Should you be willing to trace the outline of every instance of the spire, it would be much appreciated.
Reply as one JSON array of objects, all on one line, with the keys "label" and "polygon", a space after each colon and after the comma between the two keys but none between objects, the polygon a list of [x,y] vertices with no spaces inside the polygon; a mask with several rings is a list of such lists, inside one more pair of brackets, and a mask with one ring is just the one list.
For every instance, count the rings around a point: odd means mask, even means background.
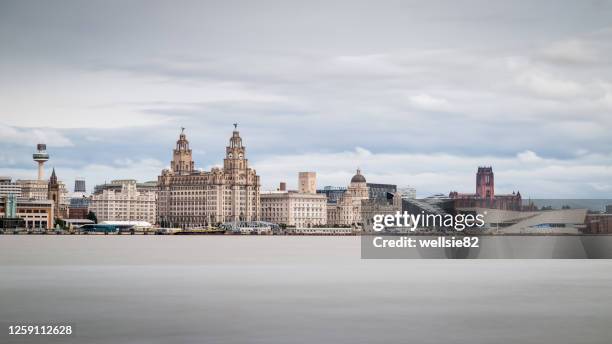
[{"label": "spire", "polygon": [[49,183],[52,184],[57,184],[57,177],[55,171],[55,169],[53,168]]}]

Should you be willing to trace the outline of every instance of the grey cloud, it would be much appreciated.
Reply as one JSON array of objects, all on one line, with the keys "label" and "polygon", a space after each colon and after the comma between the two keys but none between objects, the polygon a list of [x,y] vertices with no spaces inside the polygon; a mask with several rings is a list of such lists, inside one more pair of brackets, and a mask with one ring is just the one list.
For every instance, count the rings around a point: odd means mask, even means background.
[{"label": "grey cloud", "polygon": [[[317,5],[304,2],[188,1],[178,4],[166,2],[59,2],[4,1],[0,13],[0,38],[5,48],[0,58],[0,130],[9,134],[0,139],[4,168],[27,169],[33,140],[46,140],[54,150],[54,163],[72,170],[99,165],[149,177],[155,164],[121,169],[117,162],[150,160],[167,164],[179,127],[186,126],[199,167],[220,163],[232,122],[239,122],[253,166],[261,163],[269,178],[276,179],[267,162],[282,159],[319,157],[323,160],[359,147],[404,167],[406,175],[419,177],[425,189],[449,167],[427,160],[423,170],[399,160],[424,155],[457,157],[458,164],[476,164],[486,157],[513,160],[518,152],[534,151],[543,161],[562,160],[570,169],[581,165],[585,154],[603,154],[612,151],[612,141],[607,134],[612,127],[612,70],[609,63],[612,9],[609,2],[543,1],[490,2],[412,1],[332,1]],[[606,189],[605,180],[591,181],[597,187],[588,187],[588,170],[581,180],[594,195]],[[334,174],[339,178],[353,172],[348,163]],[[373,174],[383,176],[386,166],[369,166]],[[442,176],[451,182],[462,183],[448,172]],[[532,182],[534,192],[545,189]],[[546,178],[532,171],[531,178]],[[400,171],[392,176],[402,180]]]}]

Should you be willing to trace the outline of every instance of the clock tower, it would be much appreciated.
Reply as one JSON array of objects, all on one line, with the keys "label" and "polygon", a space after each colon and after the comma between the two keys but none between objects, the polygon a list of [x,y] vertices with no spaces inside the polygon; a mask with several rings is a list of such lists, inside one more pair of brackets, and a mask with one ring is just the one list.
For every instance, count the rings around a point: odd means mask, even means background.
[{"label": "clock tower", "polygon": [[247,169],[247,161],[245,153],[245,148],[242,143],[242,140],[237,129],[238,124],[234,122],[234,130],[230,139],[229,146],[226,147],[226,155],[224,161],[224,168],[227,172],[231,173],[236,172]]}]

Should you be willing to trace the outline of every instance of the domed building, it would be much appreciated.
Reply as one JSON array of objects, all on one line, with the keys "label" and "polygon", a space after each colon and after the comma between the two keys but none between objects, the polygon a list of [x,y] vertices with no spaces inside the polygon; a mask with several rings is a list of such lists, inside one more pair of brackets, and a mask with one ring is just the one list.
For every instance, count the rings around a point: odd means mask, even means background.
[{"label": "domed building", "polygon": [[346,192],[335,202],[331,202],[327,204],[328,225],[347,226],[351,226],[357,228],[361,228],[362,224],[361,209],[362,200],[367,200],[369,197],[369,190],[366,179],[361,173],[361,169],[357,169],[356,174],[352,177]]}]

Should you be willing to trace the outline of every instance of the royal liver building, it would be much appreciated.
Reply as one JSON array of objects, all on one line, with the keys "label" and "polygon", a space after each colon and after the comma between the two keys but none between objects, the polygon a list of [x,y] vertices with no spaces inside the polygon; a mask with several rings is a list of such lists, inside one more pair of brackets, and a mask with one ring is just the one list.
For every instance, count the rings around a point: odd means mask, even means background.
[{"label": "royal liver building", "polygon": [[259,220],[260,208],[260,179],[255,170],[248,167],[248,162],[242,141],[236,125],[226,151],[223,168],[214,167],[210,172],[195,170],[192,158],[192,152],[183,129],[176,144],[170,170],[164,169],[158,179],[159,194],[158,199],[158,223],[164,227],[197,227],[237,221],[252,221]]}]

